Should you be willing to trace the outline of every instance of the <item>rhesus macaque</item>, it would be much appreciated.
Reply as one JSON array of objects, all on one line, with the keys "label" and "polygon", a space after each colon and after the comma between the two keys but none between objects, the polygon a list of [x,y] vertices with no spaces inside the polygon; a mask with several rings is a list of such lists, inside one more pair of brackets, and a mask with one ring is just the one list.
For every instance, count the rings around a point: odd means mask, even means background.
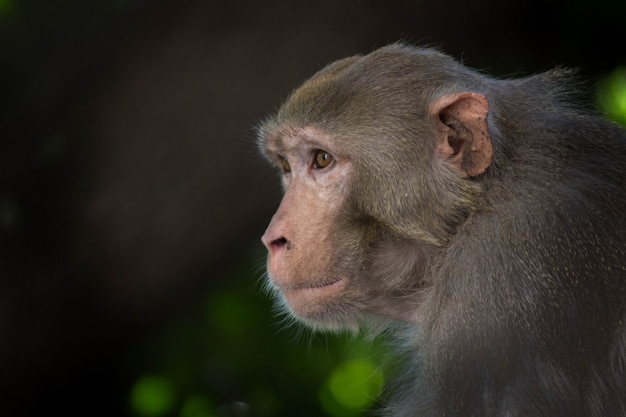
[{"label": "rhesus macaque", "polygon": [[523,417],[626,416],[626,132],[580,105],[572,103],[577,87],[568,71],[558,70],[522,79],[496,80],[467,68],[438,51],[395,44],[366,55],[347,58],[328,65],[292,93],[277,113],[259,127],[259,143],[264,153],[282,172],[284,197],[262,239],[269,252],[268,269],[269,285],[293,317],[314,328],[332,330],[407,323],[393,328],[398,346],[411,346],[412,353],[394,395],[384,413],[389,416],[492,416]]}]

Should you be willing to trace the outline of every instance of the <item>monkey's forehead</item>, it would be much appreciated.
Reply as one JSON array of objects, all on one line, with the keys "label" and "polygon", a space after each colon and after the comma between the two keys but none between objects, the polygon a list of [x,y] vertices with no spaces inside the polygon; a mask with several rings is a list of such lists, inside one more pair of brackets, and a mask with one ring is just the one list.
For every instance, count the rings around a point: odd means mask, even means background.
[{"label": "monkey's forehead", "polygon": [[261,131],[259,138],[259,145],[265,153],[282,155],[305,148],[319,148],[327,150],[333,150],[337,147],[332,142],[330,136],[318,128],[311,126],[291,126],[287,125]]}]

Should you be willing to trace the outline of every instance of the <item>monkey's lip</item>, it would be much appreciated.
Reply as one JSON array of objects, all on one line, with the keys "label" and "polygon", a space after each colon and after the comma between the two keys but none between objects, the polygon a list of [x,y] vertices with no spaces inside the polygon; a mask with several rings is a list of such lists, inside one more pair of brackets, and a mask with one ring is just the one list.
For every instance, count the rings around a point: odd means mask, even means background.
[{"label": "monkey's lip", "polygon": [[317,290],[338,286],[342,281],[341,277],[337,279],[326,281],[314,283],[310,283],[298,285],[289,285],[275,284],[277,288],[283,292],[292,292],[310,290]]}]

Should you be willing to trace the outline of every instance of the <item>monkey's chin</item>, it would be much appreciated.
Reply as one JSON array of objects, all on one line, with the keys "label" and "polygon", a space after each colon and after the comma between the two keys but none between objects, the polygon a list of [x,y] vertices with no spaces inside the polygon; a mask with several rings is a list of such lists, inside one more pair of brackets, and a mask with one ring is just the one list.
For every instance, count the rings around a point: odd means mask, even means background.
[{"label": "monkey's chin", "polygon": [[314,328],[327,329],[331,329],[341,327],[336,321],[333,312],[333,308],[341,298],[347,284],[346,280],[340,278],[336,280],[314,284],[293,286],[278,286],[284,300],[292,314],[306,324]]}]

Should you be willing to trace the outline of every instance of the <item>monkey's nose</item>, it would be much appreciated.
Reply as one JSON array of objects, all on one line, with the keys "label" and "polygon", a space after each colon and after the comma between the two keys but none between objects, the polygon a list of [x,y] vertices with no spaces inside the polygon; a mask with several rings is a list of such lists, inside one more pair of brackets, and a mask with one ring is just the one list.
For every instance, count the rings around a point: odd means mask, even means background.
[{"label": "monkey's nose", "polygon": [[272,254],[281,250],[291,250],[292,246],[291,242],[283,236],[276,238],[269,237],[266,233],[261,239],[263,243],[271,254]]},{"label": "monkey's nose", "polygon": [[272,246],[278,247],[278,248],[286,246],[288,246],[289,243],[286,238],[282,237],[279,238],[274,240],[269,244]]}]

